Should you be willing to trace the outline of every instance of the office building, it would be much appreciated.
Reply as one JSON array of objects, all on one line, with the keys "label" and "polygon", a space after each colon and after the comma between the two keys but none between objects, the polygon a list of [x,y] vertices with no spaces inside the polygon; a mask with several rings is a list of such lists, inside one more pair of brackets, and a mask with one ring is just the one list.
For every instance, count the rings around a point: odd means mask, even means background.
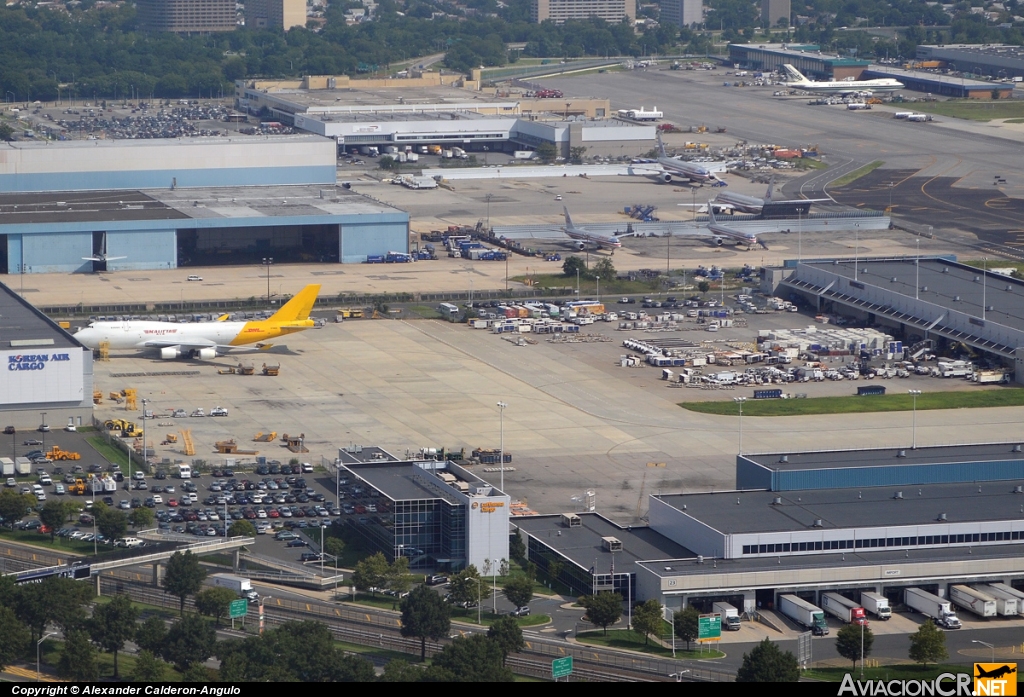
[{"label": "office building", "polygon": [[791,18],[791,0],[762,0],[762,23],[765,28],[779,26],[779,20],[785,20],[785,26],[789,25]]},{"label": "office building", "polygon": [[156,32],[195,33],[206,33],[232,31],[237,27],[236,8],[234,0],[137,0],[137,13],[140,28],[145,31]]},{"label": "office building", "polygon": [[531,21],[538,23],[550,20],[560,24],[568,20],[585,20],[591,17],[598,17],[610,23],[618,23],[627,17],[633,23],[636,19],[636,0],[533,0],[531,6]]},{"label": "office building", "polygon": [[695,25],[702,25],[704,21],[704,9],[703,0],[662,0],[660,4],[660,21],[665,24],[682,27],[691,27]]},{"label": "office building", "polygon": [[306,0],[247,0],[245,4],[245,14],[247,26],[258,29],[271,28],[288,30],[295,27],[304,27],[306,23]]}]

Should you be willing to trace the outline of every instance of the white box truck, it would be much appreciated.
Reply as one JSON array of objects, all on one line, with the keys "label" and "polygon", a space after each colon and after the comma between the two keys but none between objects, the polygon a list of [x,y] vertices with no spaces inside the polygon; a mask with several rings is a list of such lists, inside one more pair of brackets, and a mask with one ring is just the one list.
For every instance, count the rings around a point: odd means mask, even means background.
[{"label": "white box truck", "polygon": [[184,464],[175,464],[176,472],[176,476],[180,479],[191,479],[192,475],[192,470],[190,465]]},{"label": "white box truck", "polygon": [[987,594],[965,585],[951,585],[949,591],[949,598],[955,604],[969,610],[982,617],[994,617],[997,613],[995,600]]},{"label": "white box truck", "polygon": [[240,597],[245,597],[251,600],[258,598],[258,594],[253,589],[250,579],[235,575],[223,573],[217,573],[210,576],[212,582],[214,586],[227,588],[232,590],[237,593]]},{"label": "white box truck", "polygon": [[1008,598],[1015,597],[1018,601],[1018,613],[1024,616],[1024,592],[1003,583],[993,583],[988,586],[993,592],[997,592],[1003,597]]},{"label": "white box truck", "polygon": [[980,585],[979,590],[991,596],[996,602],[996,608],[998,616],[1006,616],[1010,617],[1019,615],[1020,605],[1020,599],[1016,596],[992,585]]},{"label": "white box truck", "polygon": [[5,477],[11,477],[15,475],[15,461],[9,458],[4,457],[0,459],[0,468],[2,468],[2,475]]},{"label": "white box truck", "polygon": [[950,602],[918,588],[912,587],[904,589],[904,601],[907,606],[914,610],[934,619],[938,625],[947,629],[959,629],[962,625],[953,610]]},{"label": "white box truck", "polygon": [[881,620],[888,621],[891,617],[891,610],[888,599],[883,595],[871,592],[862,592],[860,597],[862,605],[866,611],[877,616]]},{"label": "white box truck", "polygon": [[728,603],[720,602],[715,602],[713,605],[713,612],[718,613],[721,617],[721,624],[722,628],[731,631],[738,631],[741,627],[739,612],[735,607]]},{"label": "white box truck", "polygon": [[866,624],[865,613],[865,609],[853,601],[837,593],[831,592],[826,592],[821,595],[821,605],[824,610],[836,617],[845,623]]},{"label": "white box truck", "polygon": [[778,608],[781,613],[797,623],[810,629],[815,636],[826,636],[830,633],[825,618],[824,610],[794,595],[780,595],[778,601]]}]

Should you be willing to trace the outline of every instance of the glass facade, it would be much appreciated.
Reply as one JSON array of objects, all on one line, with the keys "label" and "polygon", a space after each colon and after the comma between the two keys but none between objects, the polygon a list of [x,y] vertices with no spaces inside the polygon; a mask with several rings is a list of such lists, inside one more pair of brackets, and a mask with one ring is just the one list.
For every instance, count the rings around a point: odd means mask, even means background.
[{"label": "glass facade", "polygon": [[377,551],[382,552],[391,562],[402,554],[409,559],[410,568],[458,570],[465,566],[466,552],[466,507],[440,499],[414,499],[393,502],[390,515],[367,516],[357,519],[349,519],[349,525]]}]

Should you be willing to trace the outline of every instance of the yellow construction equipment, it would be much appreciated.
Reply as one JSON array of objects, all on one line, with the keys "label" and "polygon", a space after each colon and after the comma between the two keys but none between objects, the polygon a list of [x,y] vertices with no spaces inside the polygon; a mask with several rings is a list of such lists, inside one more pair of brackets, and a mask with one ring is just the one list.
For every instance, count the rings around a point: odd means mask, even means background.
[{"label": "yellow construction equipment", "polygon": [[137,391],[133,388],[125,388],[122,392],[125,397],[125,410],[137,410]]},{"label": "yellow construction equipment", "polygon": [[61,460],[81,460],[81,455],[77,452],[62,450],[59,445],[54,444],[46,454],[46,457],[54,461]]},{"label": "yellow construction equipment", "polygon": [[255,371],[254,365],[250,363],[239,363],[235,370],[236,374],[243,375],[253,375]]},{"label": "yellow construction equipment", "polygon": [[170,444],[177,443],[179,437],[175,434],[167,434],[165,439],[166,443]]},{"label": "yellow construction equipment", "polygon": [[253,442],[272,442],[276,439],[277,433],[275,432],[264,433],[259,431],[253,438]]},{"label": "yellow construction equipment", "polygon": [[342,308],[337,311],[338,315],[345,319],[364,318],[364,309]]},{"label": "yellow construction equipment", "polygon": [[95,389],[93,396],[94,405],[102,404],[103,400],[103,395],[101,391]]},{"label": "yellow construction equipment", "polygon": [[183,446],[182,451],[185,456],[195,456],[195,450],[190,429],[184,429],[180,431],[182,438],[182,444]]},{"label": "yellow construction equipment", "polygon": [[110,400],[114,401],[116,403],[120,404],[122,401],[122,397],[120,392],[110,392],[108,396]]},{"label": "yellow construction equipment", "polygon": [[96,357],[98,361],[106,362],[110,360],[109,352],[110,346],[110,341],[104,341],[100,343],[96,353]]},{"label": "yellow construction equipment", "polygon": [[269,365],[264,363],[262,367],[262,374],[266,376],[278,376],[280,371],[280,364],[275,364]]},{"label": "yellow construction equipment", "polygon": [[86,492],[86,485],[84,480],[77,478],[73,484],[69,484],[67,489],[70,494],[77,495],[84,495]]},{"label": "yellow construction equipment", "polygon": [[237,442],[233,439],[222,441],[215,442],[215,448],[218,453],[225,454],[250,455],[258,455],[258,451],[250,451],[238,450]]},{"label": "yellow construction equipment", "polygon": [[111,419],[103,423],[108,430],[120,430],[123,436],[128,437],[133,437],[140,436],[142,431],[135,422],[122,419]]}]

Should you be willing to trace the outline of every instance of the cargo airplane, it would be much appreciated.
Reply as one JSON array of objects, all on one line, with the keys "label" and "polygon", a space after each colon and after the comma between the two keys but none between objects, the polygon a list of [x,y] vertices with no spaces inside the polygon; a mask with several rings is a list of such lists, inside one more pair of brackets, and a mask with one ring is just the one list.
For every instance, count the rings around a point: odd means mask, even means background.
[{"label": "cargo airplane", "polygon": [[807,78],[793,66],[785,63],[782,68],[786,75],[786,87],[817,93],[845,95],[860,93],[870,97],[870,92],[892,92],[904,89],[905,85],[897,80],[889,78],[882,78],[857,81],[853,80],[814,81]]},{"label": "cargo airplane", "polygon": [[687,180],[694,182],[716,181],[716,177],[705,167],[699,164],[684,161],[667,156],[662,140],[659,132],[657,138],[660,155],[656,161],[660,168],[656,170],[649,168],[630,166],[627,170],[630,176],[636,175],[638,171],[647,171],[651,173],[641,175],[663,183],[669,183],[673,181],[673,177],[677,180]]},{"label": "cargo airplane", "polygon": [[[315,324],[309,315],[321,287],[318,283],[305,287],[268,319],[253,321],[227,321],[228,315],[224,315],[214,322],[178,323],[151,321],[136,321],[94,322],[74,334],[75,338],[86,347],[95,349],[105,342],[114,350],[157,350],[161,359],[189,358],[212,359],[219,355],[238,350],[255,350],[269,348],[268,340],[310,328]],[[256,344],[252,347],[239,349],[250,344]]]}]

